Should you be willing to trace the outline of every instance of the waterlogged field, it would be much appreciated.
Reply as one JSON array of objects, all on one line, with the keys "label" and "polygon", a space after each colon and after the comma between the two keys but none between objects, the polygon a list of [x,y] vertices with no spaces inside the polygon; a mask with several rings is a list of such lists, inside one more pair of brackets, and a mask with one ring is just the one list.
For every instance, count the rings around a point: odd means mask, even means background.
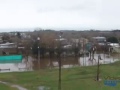
[{"label": "waterlogged field", "polygon": [[[30,56],[29,55],[28,60],[24,58],[22,61],[23,62],[14,61],[8,62],[6,61],[0,62],[0,66],[1,72],[14,72],[18,71],[16,72],[20,71],[18,72],[25,71],[31,71],[41,69],[48,69],[52,68],[54,69],[59,67],[59,63],[58,60],[59,62],[58,58],[54,57],[55,58],[41,58],[39,62],[37,59]],[[94,59],[93,61],[89,59],[91,58],[87,56],[83,57],[62,57],[61,60],[61,67],[64,68],[71,68],[75,67],[88,66],[92,66],[97,65],[98,59],[98,55],[100,54],[96,54],[94,55]],[[116,54],[111,56],[108,56],[108,54],[102,54],[101,52],[100,56],[101,56],[100,64],[108,64],[113,63],[119,60],[120,56],[120,55]]]},{"label": "waterlogged field", "polygon": [[[96,81],[96,74],[97,68],[96,66],[80,67],[76,67],[72,68],[62,69],[62,89],[60,90],[120,90],[120,83],[117,83],[117,85],[113,87],[113,86],[106,85],[105,86],[104,81],[109,78],[105,78],[107,77],[111,77],[109,79],[113,78],[112,77],[116,78],[120,78],[120,71],[119,66],[120,68],[120,62],[117,62],[112,64],[106,65],[100,65],[100,81]],[[16,84],[28,89],[29,90],[42,90],[39,88],[44,87],[46,87],[46,89],[51,90],[58,90],[58,69],[43,69],[36,71],[26,72],[2,73],[0,75],[0,81],[8,82],[12,84]],[[2,89],[5,88],[4,85],[2,88],[0,85],[0,90],[13,90],[15,89]],[[5,87],[7,88],[7,86]]]}]

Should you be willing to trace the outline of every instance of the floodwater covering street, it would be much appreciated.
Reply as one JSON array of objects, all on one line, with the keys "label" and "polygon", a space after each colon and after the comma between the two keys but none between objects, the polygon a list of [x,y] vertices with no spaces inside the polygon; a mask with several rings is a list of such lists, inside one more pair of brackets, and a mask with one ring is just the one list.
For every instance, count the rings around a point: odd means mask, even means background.
[{"label": "floodwater covering street", "polygon": [[[5,62],[0,63],[0,72],[16,72],[27,71],[31,71],[40,69],[53,68],[58,68],[59,65],[58,58],[41,58],[39,62],[37,59],[36,59],[29,56],[28,58],[28,62],[25,58],[21,61],[23,62],[13,63],[15,62],[11,63],[13,62],[9,63]],[[120,56],[118,54],[114,55],[114,58],[113,56],[109,56],[106,54],[96,54],[95,53],[94,58],[93,60],[88,59],[91,58],[87,56],[81,57],[67,57],[61,58],[61,67],[64,68],[70,68],[74,67],[87,66],[97,65],[98,59],[98,55],[102,56],[101,57],[100,64],[108,64],[113,63],[119,60]]]}]

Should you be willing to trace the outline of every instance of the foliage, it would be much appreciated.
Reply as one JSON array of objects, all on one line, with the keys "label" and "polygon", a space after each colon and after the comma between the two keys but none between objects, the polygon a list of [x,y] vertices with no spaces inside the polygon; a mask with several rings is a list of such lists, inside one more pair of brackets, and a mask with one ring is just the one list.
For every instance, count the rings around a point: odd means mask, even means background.
[{"label": "foliage", "polygon": [[73,50],[76,57],[79,53],[79,47],[73,47]]},{"label": "foliage", "polygon": [[108,39],[107,37],[107,42],[116,43],[118,43],[118,39],[115,37],[109,37]]},{"label": "foliage", "polygon": [[55,53],[55,49],[51,47],[49,48],[47,48],[48,53],[49,51],[49,56],[52,57],[53,57]]},{"label": "foliage", "polygon": [[60,47],[58,47],[55,49],[55,53],[56,51],[58,58],[64,51],[64,49]]},{"label": "foliage", "polygon": [[10,38],[10,36],[9,35],[5,33],[2,37],[3,44],[4,43],[11,41]]},{"label": "foliage", "polygon": [[38,42],[36,40],[33,44],[32,49],[32,53],[35,55],[39,54],[38,53]]},{"label": "foliage", "polygon": [[17,36],[20,40],[21,38],[21,33],[19,32],[17,32]]},{"label": "foliage", "polygon": [[[40,51],[40,55],[43,57],[44,57],[46,52],[46,48],[44,43],[40,43],[37,41],[36,40],[33,44],[32,48],[32,52],[34,55],[38,55],[38,50]],[[39,47],[40,48],[38,48],[38,47]]]},{"label": "foliage", "polygon": [[46,52],[46,44],[42,43],[40,45],[40,54],[43,58],[45,56]]}]

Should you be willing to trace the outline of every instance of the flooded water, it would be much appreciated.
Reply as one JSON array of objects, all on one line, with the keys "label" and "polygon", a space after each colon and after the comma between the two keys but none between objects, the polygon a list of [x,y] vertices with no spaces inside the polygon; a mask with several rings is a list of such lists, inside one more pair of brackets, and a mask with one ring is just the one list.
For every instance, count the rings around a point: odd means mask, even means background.
[{"label": "flooded water", "polygon": [[[27,59],[24,58],[22,61],[23,62],[15,63],[0,63],[0,72],[15,72],[19,71],[20,72],[25,71],[29,71],[41,69],[52,68],[58,68],[59,65],[58,58],[51,58],[53,59],[48,58],[40,59],[40,61],[39,61],[36,59],[29,56],[28,58],[28,62]],[[112,56],[110,56],[106,54],[95,54],[94,56],[94,60],[90,60],[90,57],[85,56],[83,57],[76,57],[78,58],[72,57],[67,57],[61,58],[61,67],[64,68],[70,68],[75,67],[88,66],[97,65],[98,59],[98,55],[100,55],[102,60],[100,60],[100,64],[107,64],[115,62],[119,60],[120,56],[119,54],[116,54]]]},{"label": "flooded water", "polygon": [[32,67],[32,59],[30,56],[28,61],[25,59],[21,60],[23,61],[21,62],[16,63],[18,62],[13,63],[15,62],[11,63],[13,62],[9,63],[5,62],[4,64],[4,62],[0,63],[0,72],[13,72],[20,71],[18,72],[25,71],[29,71],[33,70]]},{"label": "flooded water", "polygon": [[95,54],[94,57],[94,59],[92,60],[90,60],[90,57],[81,57],[79,60],[80,66],[88,66],[97,65],[98,61],[98,56],[100,55],[101,59],[100,61],[99,59],[100,64],[108,64],[113,63],[119,60],[119,57],[115,56],[110,56],[106,54]]}]

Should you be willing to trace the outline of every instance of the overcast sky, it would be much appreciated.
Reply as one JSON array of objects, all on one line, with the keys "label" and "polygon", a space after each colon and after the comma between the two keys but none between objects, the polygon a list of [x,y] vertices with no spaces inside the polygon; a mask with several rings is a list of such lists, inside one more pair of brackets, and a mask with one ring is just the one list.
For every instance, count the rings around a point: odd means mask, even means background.
[{"label": "overcast sky", "polygon": [[45,29],[49,28],[50,29],[76,29],[80,30],[81,29],[103,29],[101,30],[108,29],[120,29],[120,4],[120,0],[0,0],[0,28],[34,28],[39,27]]}]

